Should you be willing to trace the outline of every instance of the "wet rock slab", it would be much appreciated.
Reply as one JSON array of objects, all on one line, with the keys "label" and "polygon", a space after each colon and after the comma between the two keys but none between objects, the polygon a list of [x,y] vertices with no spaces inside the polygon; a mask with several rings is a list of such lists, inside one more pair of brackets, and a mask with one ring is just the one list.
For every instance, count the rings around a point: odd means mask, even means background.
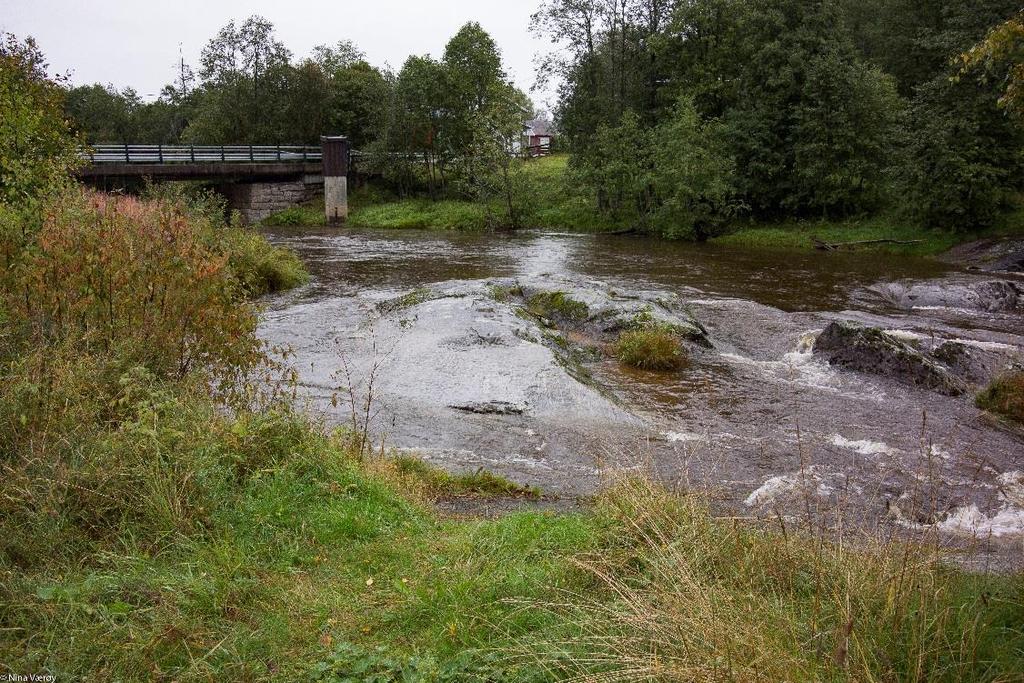
[{"label": "wet rock slab", "polygon": [[546,313],[553,323],[561,327],[578,328],[596,340],[609,341],[624,330],[653,325],[663,326],[676,332],[682,339],[706,347],[712,346],[706,329],[684,306],[682,299],[675,293],[653,290],[627,290],[599,281],[550,276],[516,281],[515,288],[528,310],[536,307],[543,319]]}]

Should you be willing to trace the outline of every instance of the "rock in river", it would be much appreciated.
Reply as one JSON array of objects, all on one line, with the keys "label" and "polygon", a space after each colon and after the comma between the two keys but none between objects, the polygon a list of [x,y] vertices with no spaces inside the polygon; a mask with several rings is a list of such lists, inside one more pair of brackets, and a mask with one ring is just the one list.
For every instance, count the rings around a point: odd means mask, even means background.
[{"label": "rock in river", "polygon": [[950,396],[961,396],[966,390],[965,384],[942,365],[905,342],[879,329],[841,322],[832,322],[815,341],[813,352],[826,358],[831,365],[894,378],[902,382],[925,387]]},{"label": "rock in river", "polygon": [[1024,299],[1019,284],[1006,280],[956,282],[942,281],[918,283],[890,283],[867,288],[897,307],[907,310],[926,308],[946,308],[988,312],[991,313],[1016,311]]}]

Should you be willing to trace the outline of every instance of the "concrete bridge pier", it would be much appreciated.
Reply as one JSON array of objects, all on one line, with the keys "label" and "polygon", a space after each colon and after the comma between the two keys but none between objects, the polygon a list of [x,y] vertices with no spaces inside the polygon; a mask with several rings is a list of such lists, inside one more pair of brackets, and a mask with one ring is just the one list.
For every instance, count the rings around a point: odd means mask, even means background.
[{"label": "concrete bridge pier", "polygon": [[348,215],[347,184],[350,144],[347,138],[343,136],[323,136],[321,140],[323,171],[323,182],[326,218],[329,224],[336,224],[346,222]]}]

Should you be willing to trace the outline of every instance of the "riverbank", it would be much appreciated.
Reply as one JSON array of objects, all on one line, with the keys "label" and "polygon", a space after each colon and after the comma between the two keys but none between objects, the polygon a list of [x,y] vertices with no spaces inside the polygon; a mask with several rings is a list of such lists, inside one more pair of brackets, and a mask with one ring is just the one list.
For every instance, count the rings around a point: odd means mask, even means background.
[{"label": "riverbank", "polygon": [[[721,245],[808,251],[820,248],[820,242],[839,245],[858,241],[854,248],[917,256],[936,256],[962,244],[978,240],[1006,237],[1024,237],[1024,214],[1024,210],[1005,215],[996,226],[973,232],[959,232],[937,229],[924,229],[891,212],[871,217],[839,220],[806,220],[775,223],[754,223],[736,220],[711,241]],[[595,210],[592,198],[580,194],[566,177],[568,155],[555,156],[522,162],[519,191],[524,225],[529,228],[554,231],[607,233],[627,231],[635,226],[621,224]],[[399,199],[372,187],[365,186],[354,191],[350,200],[351,213],[347,225],[353,228],[483,230],[493,227],[505,208],[499,204],[489,205],[460,200]],[[269,226],[318,226],[324,224],[322,203],[312,203],[277,213],[264,222]]]},{"label": "riverbank", "polygon": [[[358,453],[344,434],[332,436],[287,410],[219,417],[201,398],[178,392],[108,436],[125,448],[160,454],[164,466],[141,475],[140,493],[103,508],[121,517],[120,531],[88,550],[37,546],[37,562],[5,560],[3,568],[0,660],[8,671],[53,673],[58,680],[99,676],[119,680],[291,680],[544,681],[610,672],[676,680],[716,677],[775,680],[1010,680],[1024,662],[1024,637],[1015,626],[1023,587],[1019,577],[968,575],[943,567],[930,551],[904,544],[836,546],[793,523],[771,530],[715,517],[701,498],[670,494],[639,479],[620,481],[579,512],[557,514],[527,509],[490,519],[445,516],[434,507],[459,501],[462,509],[534,495],[483,476],[452,478],[407,460],[384,460]],[[219,483],[209,474],[226,467],[235,474]],[[122,462],[106,476],[119,479],[128,471]],[[61,524],[74,521],[57,509]]]}]

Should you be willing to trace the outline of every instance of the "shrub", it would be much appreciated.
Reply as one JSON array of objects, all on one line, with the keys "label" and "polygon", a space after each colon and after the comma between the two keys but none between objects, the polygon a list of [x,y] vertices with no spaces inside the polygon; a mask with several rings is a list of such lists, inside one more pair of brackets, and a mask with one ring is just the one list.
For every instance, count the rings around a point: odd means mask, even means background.
[{"label": "shrub", "polygon": [[[260,233],[241,227],[238,214],[232,214],[230,223],[224,222],[229,210],[224,196],[205,186],[183,183],[165,183],[146,186],[143,196],[147,199],[175,207],[197,225],[198,233],[209,247],[219,253],[227,255],[230,271],[237,281],[244,296],[252,298],[268,293],[290,289],[308,282],[308,273],[298,256],[290,250],[273,246]],[[297,210],[312,211],[305,207],[293,207]]]},{"label": "shrub", "polygon": [[228,263],[246,296],[255,297],[269,293],[291,289],[307,282],[310,276],[298,255],[287,249],[271,245],[262,235],[243,228],[233,227],[225,230],[221,238],[221,248],[228,256]]},{"label": "shrub", "polygon": [[12,292],[6,303],[10,316],[24,326],[30,343],[37,346],[69,344],[86,353],[103,352],[145,367],[159,377],[183,377],[195,370],[205,370],[218,380],[250,370],[262,360],[261,346],[255,334],[257,319],[253,308],[239,301],[240,286],[229,266],[230,258],[205,240],[206,223],[184,214],[175,204],[77,191],[65,194],[48,206],[40,230],[23,255]]},{"label": "shrub", "polygon": [[659,326],[652,326],[647,328],[626,330],[621,333],[615,346],[615,355],[625,364],[645,370],[660,371],[674,370],[680,368],[685,362],[685,356],[677,335],[668,328]]},{"label": "shrub", "polygon": [[1024,424],[1024,371],[1016,371],[1002,376],[994,380],[976,399],[976,403],[979,408],[1008,417]]}]

